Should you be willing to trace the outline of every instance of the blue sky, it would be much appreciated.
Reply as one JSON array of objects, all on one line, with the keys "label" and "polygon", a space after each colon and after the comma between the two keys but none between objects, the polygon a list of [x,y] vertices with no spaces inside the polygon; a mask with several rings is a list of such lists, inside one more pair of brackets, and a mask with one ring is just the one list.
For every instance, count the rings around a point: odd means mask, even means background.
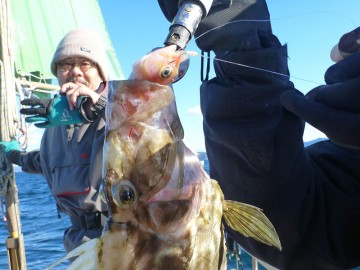
[{"label": "blue sky", "polygon": [[[283,44],[288,44],[289,62],[289,67],[293,82],[298,89],[305,93],[323,82],[323,74],[332,63],[329,56],[331,49],[343,34],[360,26],[360,18],[359,14],[360,6],[359,0],[348,0],[344,1],[330,0],[307,0],[297,1],[272,0],[267,1],[271,16],[273,31]],[[130,1],[108,0],[98,0],[115,50],[118,56],[121,66],[126,78],[130,74],[132,64],[155,47],[163,46],[170,25],[161,12],[156,0]],[[199,111],[200,61],[200,51],[192,39],[186,49],[198,52],[199,56],[192,57],[190,67],[185,77],[179,82],[173,85],[175,92],[179,114],[185,130],[185,141],[189,146],[198,151],[205,150],[202,128],[202,117]],[[303,140],[308,141],[325,135],[307,125]]]}]

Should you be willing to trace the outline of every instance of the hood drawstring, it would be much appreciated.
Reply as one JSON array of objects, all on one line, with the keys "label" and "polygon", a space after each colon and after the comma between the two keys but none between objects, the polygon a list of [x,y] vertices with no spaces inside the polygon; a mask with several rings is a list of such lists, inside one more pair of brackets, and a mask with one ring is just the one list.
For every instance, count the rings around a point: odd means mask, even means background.
[{"label": "hood drawstring", "polygon": [[210,52],[207,52],[207,56],[206,59],[207,57],[206,68],[206,76],[204,80],[204,52],[202,49],[201,54],[201,81],[204,82],[208,81],[209,77],[210,67]]}]

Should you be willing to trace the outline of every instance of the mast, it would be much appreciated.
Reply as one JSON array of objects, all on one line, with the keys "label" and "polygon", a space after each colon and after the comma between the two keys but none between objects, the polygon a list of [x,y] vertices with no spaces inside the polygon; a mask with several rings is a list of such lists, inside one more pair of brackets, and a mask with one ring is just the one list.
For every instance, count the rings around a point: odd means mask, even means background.
[{"label": "mast", "polygon": [[[11,9],[10,0],[0,0],[1,4],[0,15],[0,101],[0,119],[1,123],[0,130],[0,141],[10,141],[16,139],[16,135],[17,127],[19,122],[16,104],[15,82],[14,67],[14,61],[12,53],[12,40]],[[8,162],[4,154],[0,154],[0,161],[2,166],[0,182],[0,192],[1,197],[5,197],[7,225],[9,235],[6,242],[9,266],[9,270],[21,270],[26,269],[26,263],[23,236],[21,230],[20,213],[19,209],[18,192],[15,180],[13,165]]]}]

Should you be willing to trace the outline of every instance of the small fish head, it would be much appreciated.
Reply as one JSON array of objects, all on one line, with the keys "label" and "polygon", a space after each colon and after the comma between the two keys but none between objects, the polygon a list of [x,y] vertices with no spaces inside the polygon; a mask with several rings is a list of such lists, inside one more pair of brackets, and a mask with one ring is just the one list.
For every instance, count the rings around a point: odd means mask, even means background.
[{"label": "small fish head", "polygon": [[176,46],[172,45],[152,51],[152,52],[142,58],[137,62],[133,66],[133,75],[135,79],[151,81],[152,82],[164,85],[167,85],[173,82],[178,75],[179,71],[179,67],[181,62],[183,52],[176,51]]}]

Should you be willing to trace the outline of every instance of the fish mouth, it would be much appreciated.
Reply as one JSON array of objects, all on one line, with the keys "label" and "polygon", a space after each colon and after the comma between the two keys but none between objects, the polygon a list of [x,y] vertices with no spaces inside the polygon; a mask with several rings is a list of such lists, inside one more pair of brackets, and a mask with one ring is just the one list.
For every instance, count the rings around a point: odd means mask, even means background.
[{"label": "fish mouth", "polygon": [[176,61],[176,66],[178,66],[178,73],[176,77],[174,79],[172,83],[175,83],[182,79],[186,73],[189,67],[190,63],[190,61],[189,54],[185,52],[181,52],[179,56],[175,61]]}]

